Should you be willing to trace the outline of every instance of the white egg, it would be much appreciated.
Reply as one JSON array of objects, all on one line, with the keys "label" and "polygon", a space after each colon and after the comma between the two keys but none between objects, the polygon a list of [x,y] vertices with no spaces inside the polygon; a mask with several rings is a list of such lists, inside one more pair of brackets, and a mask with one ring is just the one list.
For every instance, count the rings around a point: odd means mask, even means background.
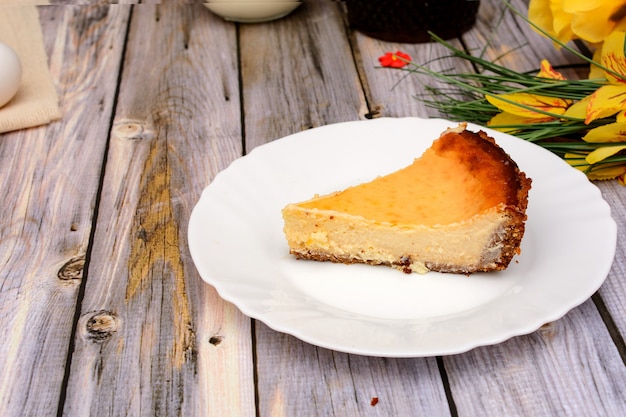
[{"label": "white egg", "polygon": [[22,67],[20,59],[13,49],[4,43],[0,42],[0,107],[1,107],[8,103],[15,95],[20,87],[22,72]]}]

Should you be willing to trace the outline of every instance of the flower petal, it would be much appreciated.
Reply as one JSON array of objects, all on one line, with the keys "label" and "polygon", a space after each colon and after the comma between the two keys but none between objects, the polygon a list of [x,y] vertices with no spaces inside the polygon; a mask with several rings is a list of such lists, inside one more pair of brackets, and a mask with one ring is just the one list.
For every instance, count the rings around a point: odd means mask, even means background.
[{"label": "flower petal", "polygon": [[569,165],[581,171],[586,171],[590,166],[586,161],[584,155],[568,153],[566,153],[563,158]]},{"label": "flower petal", "polygon": [[537,77],[554,79],[557,80],[566,80],[566,78],[559,72],[555,70],[549,62],[550,61],[543,59],[541,63],[540,71],[538,72]]},{"label": "flower petal", "polygon": [[612,33],[606,38],[602,47],[601,60],[602,64],[606,67],[617,73],[622,75],[622,77],[618,77],[610,72],[605,72],[605,76],[611,84],[626,85],[626,58],[624,50],[624,45],[626,37],[626,32],[616,32],[618,31]]},{"label": "flower petal", "polygon": [[554,120],[554,118],[548,117],[542,118],[544,119],[533,117],[525,117],[505,112],[499,112],[486,124],[490,127],[496,130],[513,134],[521,129],[509,126],[513,125],[534,124]]},{"label": "flower petal", "polygon": [[400,51],[396,51],[395,53],[387,52],[382,56],[378,58],[380,64],[384,67],[401,68],[407,65],[411,58],[409,55]]},{"label": "flower petal", "polygon": [[620,164],[622,165],[603,166],[597,167],[588,173],[587,175],[590,180],[610,180],[616,178],[623,178],[624,174],[626,174],[626,164]]},{"label": "flower petal", "polygon": [[614,164],[603,164],[592,168],[585,160],[583,156],[576,154],[565,154],[564,159],[573,167],[580,171],[584,172],[590,180],[609,180],[617,178],[620,184],[625,185],[622,181],[626,175],[626,163]]},{"label": "flower petal", "polygon": [[531,0],[529,4],[528,16],[529,20],[544,30],[550,35],[555,37],[562,42],[565,43],[573,39],[574,35],[571,29],[572,13],[564,12],[561,6],[561,0]]},{"label": "flower petal", "polygon": [[623,142],[626,143],[626,123],[618,123],[611,123],[600,126],[590,130],[587,133],[582,139],[589,143]]},{"label": "flower petal", "polygon": [[552,13],[551,4],[551,0],[531,0],[529,4],[528,15],[529,20],[536,25],[549,32],[554,33],[554,17]]},{"label": "flower petal", "polygon": [[[514,103],[517,103],[554,114],[554,117],[562,115],[571,103],[571,100],[567,100],[559,98],[542,96],[526,93],[514,93],[495,96],[487,95],[486,99],[493,105],[505,112],[524,117],[537,118],[544,118],[548,115],[522,107]],[[503,98],[509,101],[502,100]]]},{"label": "flower petal", "polygon": [[601,54],[602,48],[597,48],[594,52],[592,59],[594,63],[590,65],[590,70],[589,74],[588,79],[604,79],[605,77],[604,70],[596,65],[596,63],[601,64]]},{"label": "flower petal", "polygon": [[626,166],[616,167],[607,167],[598,169],[591,172],[587,175],[590,180],[594,181],[598,180],[601,181],[606,180],[610,180],[616,178],[621,178],[626,170]]},{"label": "flower petal", "polygon": [[577,101],[567,108],[563,115],[567,117],[574,118],[582,120],[585,120],[587,112],[588,104],[590,99],[589,95],[581,100]]},{"label": "flower petal", "polygon": [[610,21],[609,17],[612,11],[610,7],[602,6],[594,9],[581,11],[572,15],[571,25],[571,29],[577,39],[579,38],[592,43],[598,43],[603,41],[613,30],[615,26],[615,23]]},{"label": "flower petal", "polygon": [[599,162],[625,149],[626,149],[626,145],[619,145],[615,146],[600,147],[596,149],[587,155],[586,162],[590,164],[594,164]]},{"label": "flower petal", "polygon": [[607,85],[600,88],[590,96],[590,99],[587,110],[587,116],[585,120],[587,124],[596,119],[611,116],[622,110],[626,109],[626,85],[622,86],[612,85]]},{"label": "flower petal", "polygon": [[411,61],[411,58],[409,54],[400,51],[396,51],[395,55],[407,61]]}]

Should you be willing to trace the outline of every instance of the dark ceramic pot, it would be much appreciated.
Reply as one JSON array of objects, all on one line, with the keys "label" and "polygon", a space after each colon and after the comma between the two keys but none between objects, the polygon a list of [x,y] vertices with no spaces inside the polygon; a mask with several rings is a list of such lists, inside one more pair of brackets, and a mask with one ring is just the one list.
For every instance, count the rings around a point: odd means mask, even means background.
[{"label": "dark ceramic pot", "polygon": [[387,41],[406,43],[421,43],[431,41],[429,31],[444,39],[449,39],[459,36],[473,27],[479,7],[479,0],[345,0],[348,12],[348,20],[351,27],[371,37]]}]

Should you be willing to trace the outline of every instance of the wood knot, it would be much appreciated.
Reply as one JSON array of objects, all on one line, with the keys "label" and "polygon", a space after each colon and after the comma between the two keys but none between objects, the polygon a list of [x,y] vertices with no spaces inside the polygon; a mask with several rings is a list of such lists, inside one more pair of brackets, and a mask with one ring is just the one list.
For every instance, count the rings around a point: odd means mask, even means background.
[{"label": "wood knot", "polygon": [[143,140],[152,138],[154,135],[154,131],[140,121],[127,120],[123,120],[115,123],[113,129],[114,134],[118,137],[122,139],[131,140]]},{"label": "wood knot", "polygon": [[80,255],[69,260],[61,267],[57,273],[57,277],[62,280],[81,280],[83,277],[83,273],[85,262],[85,255]]},{"label": "wood knot", "polygon": [[95,312],[85,316],[85,336],[86,338],[95,342],[102,342],[110,338],[118,329],[118,320],[113,313],[103,310],[104,311]]},{"label": "wood knot", "polygon": [[223,340],[223,336],[215,335],[211,337],[210,336],[209,343],[210,343],[215,346],[219,345]]},{"label": "wood knot", "polygon": [[546,323],[539,328],[538,332],[541,336],[550,341],[554,339],[556,336],[558,332],[557,326],[556,322],[548,322],[550,323]]}]

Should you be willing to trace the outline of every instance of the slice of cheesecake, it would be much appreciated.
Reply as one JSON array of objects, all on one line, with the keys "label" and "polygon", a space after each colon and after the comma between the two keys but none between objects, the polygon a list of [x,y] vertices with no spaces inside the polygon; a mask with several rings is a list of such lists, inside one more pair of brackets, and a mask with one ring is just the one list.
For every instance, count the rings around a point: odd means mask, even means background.
[{"label": "slice of cheesecake", "polygon": [[484,131],[474,132],[466,130],[466,125],[445,131],[422,155],[406,168],[347,189],[299,203],[289,204],[283,209],[284,231],[292,254],[301,259],[347,263],[362,263],[391,266],[408,273],[434,271],[466,274],[506,269],[514,255],[518,253],[524,231],[528,198],[531,182],[512,159]]}]

